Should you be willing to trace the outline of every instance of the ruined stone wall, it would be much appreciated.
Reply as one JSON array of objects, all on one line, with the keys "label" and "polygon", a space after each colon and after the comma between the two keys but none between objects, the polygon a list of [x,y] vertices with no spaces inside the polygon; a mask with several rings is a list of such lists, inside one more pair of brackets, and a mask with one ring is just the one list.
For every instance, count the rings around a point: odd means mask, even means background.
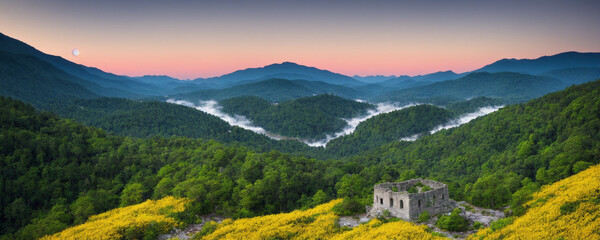
[{"label": "ruined stone wall", "polygon": [[[400,218],[406,220],[415,220],[423,211],[427,211],[432,215],[451,211],[454,206],[448,196],[448,189],[445,184],[429,180],[417,179],[394,183],[383,183],[374,186],[373,206],[370,213],[374,215],[381,215],[385,210],[389,211],[391,216]],[[407,190],[419,182],[433,189],[425,192],[413,193],[408,193]],[[398,191],[392,191],[395,186]]]}]

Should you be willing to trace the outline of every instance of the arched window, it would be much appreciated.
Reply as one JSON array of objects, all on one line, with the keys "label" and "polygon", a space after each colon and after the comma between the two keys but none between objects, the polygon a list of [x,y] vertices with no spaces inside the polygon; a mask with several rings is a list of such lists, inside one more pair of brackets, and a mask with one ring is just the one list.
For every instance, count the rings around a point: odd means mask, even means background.
[{"label": "arched window", "polygon": [[394,201],[393,203],[393,198],[390,198],[390,207],[393,207]]},{"label": "arched window", "polygon": [[380,198],[380,204],[383,205],[383,198]]},{"label": "arched window", "polygon": [[418,200],[418,207],[421,207],[421,200]]},{"label": "arched window", "polygon": [[399,206],[402,210],[403,208],[403,200],[400,200],[400,205]]}]

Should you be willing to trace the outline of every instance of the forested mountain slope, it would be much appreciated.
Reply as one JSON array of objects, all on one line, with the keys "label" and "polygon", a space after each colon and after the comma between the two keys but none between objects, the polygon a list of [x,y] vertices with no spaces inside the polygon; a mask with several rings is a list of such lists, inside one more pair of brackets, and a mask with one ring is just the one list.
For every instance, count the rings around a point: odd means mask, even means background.
[{"label": "forested mountain slope", "polygon": [[296,141],[288,140],[277,141],[260,134],[231,125],[217,117],[195,109],[175,104],[155,101],[139,101],[117,98],[99,98],[97,99],[62,101],[47,105],[46,109],[49,109],[63,117],[77,120],[87,125],[104,129],[110,133],[123,136],[140,137],[145,138],[178,136],[195,138],[212,139],[223,142],[230,143],[236,142],[259,151],[269,151],[275,149],[287,152],[311,152],[310,148],[304,144]]},{"label": "forested mountain slope", "polygon": [[522,181],[527,178],[539,184],[551,183],[567,177],[582,170],[591,165],[600,163],[600,80],[589,83],[571,87],[565,90],[550,94],[523,104],[508,106],[488,115],[456,128],[444,130],[411,143],[399,142],[383,146],[377,150],[346,159],[368,166],[360,171],[360,176],[368,182],[401,179],[419,176],[431,178],[448,183],[451,196],[455,199],[466,199],[479,206],[496,207],[507,205],[511,200],[511,194],[525,185]]},{"label": "forested mountain slope", "polygon": [[384,144],[394,141],[399,141],[401,138],[426,132],[432,129],[436,126],[447,122],[452,118],[453,114],[449,111],[445,109],[431,105],[419,105],[378,115],[368,119],[358,125],[355,131],[351,134],[332,139],[326,146],[326,152],[335,155],[351,155],[375,148]]},{"label": "forested mountain slope", "polygon": [[168,195],[188,198],[192,201],[190,215],[215,212],[229,216],[243,217],[294,210],[306,203],[302,200],[322,189],[329,196],[333,196],[335,183],[342,177],[343,171],[337,167],[302,157],[294,157],[276,152],[256,153],[240,146],[225,146],[214,141],[184,138],[161,138],[143,139],[110,136],[106,132],[56,117],[48,112],[36,112],[32,106],[21,102],[0,97],[0,186],[0,231],[3,239],[31,239],[54,233],[74,224],[83,223],[89,216],[121,206],[136,204],[150,198],[158,199]]},{"label": "forested mountain slope", "polygon": [[551,71],[570,68],[596,68],[600,67],[600,53],[563,52],[555,55],[545,56],[535,59],[503,59],[495,62],[473,72],[515,72],[531,74],[540,74]]},{"label": "forested mountain slope", "polygon": [[452,199],[465,199],[476,205],[496,208],[509,205],[515,213],[522,214],[522,206],[537,186],[554,182],[572,175],[598,163],[600,156],[600,80],[566,89],[523,104],[513,105],[454,129],[444,130],[413,142],[398,142],[342,160],[320,161],[273,152],[256,154],[240,146],[228,147],[212,141],[183,138],[165,138],[142,139],[109,136],[103,131],[60,119],[48,113],[38,113],[29,105],[1,97],[0,111],[0,163],[1,189],[0,202],[2,218],[1,232],[6,239],[22,238],[29,239],[56,232],[68,226],[84,222],[90,216],[116,207],[138,203],[149,198],[160,198],[170,194],[192,200],[188,213],[193,215],[213,212],[236,217],[243,217],[289,211],[313,204],[311,199],[330,199],[334,196],[355,199],[362,204],[372,202],[372,184],[384,181],[402,180],[419,176],[448,183]]},{"label": "forested mountain slope", "polygon": [[56,68],[50,64],[42,61],[32,56],[15,54],[7,52],[0,51],[0,95],[10,97],[29,102],[38,106],[45,103],[62,99],[85,98],[90,98],[99,97],[98,95],[82,86],[82,84],[99,89],[101,87],[94,84],[70,75]]},{"label": "forested mountain slope", "polygon": [[143,96],[148,96],[163,93],[160,88],[150,84],[146,84],[132,80],[126,77],[104,72],[96,68],[88,67],[71,62],[61,57],[49,55],[42,52],[25,43],[7,36],[0,33],[0,50],[16,54],[32,56],[57,68],[66,73],[73,76],[96,84],[107,89],[115,90],[102,96],[136,97]]}]

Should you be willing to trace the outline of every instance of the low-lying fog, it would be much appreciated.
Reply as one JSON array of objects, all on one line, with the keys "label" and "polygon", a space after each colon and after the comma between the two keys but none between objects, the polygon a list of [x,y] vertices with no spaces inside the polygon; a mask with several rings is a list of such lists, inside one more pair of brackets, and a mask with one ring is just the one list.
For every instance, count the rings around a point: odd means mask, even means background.
[{"label": "low-lying fog", "polygon": [[[204,112],[218,117],[227,122],[231,125],[240,127],[269,137],[276,140],[287,139],[295,139],[303,142],[312,147],[324,147],[330,141],[335,138],[353,133],[359,123],[379,114],[386,113],[419,104],[412,104],[401,106],[396,104],[384,103],[378,103],[375,109],[369,110],[367,115],[357,117],[348,119],[344,119],[348,125],[340,131],[325,137],[327,138],[315,140],[291,138],[272,133],[267,131],[261,127],[254,125],[250,120],[243,116],[237,115],[231,115],[221,111],[221,107],[218,102],[213,100],[203,101],[199,101],[199,105],[183,100],[168,99],[167,102],[191,107]],[[477,112],[465,114],[459,118],[442,125],[436,127],[429,133],[434,133],[441,130],[458,126],[468,122],[480,116],[486,115],[497,110],[503,106],[480,107]],[[410,141],[417,140],[420,136],[419,134],[403,138],[399,140]]]}]

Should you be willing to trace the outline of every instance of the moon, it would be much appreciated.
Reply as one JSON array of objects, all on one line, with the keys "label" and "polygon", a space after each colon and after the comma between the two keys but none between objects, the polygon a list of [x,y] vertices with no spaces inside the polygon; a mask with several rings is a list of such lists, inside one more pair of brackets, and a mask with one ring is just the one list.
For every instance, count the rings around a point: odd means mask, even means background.
[{"label": "moon", "polygon": [[72,50],[73,57],[74,56],[78,56],[79,54],[79,50],[76,48]]}]

